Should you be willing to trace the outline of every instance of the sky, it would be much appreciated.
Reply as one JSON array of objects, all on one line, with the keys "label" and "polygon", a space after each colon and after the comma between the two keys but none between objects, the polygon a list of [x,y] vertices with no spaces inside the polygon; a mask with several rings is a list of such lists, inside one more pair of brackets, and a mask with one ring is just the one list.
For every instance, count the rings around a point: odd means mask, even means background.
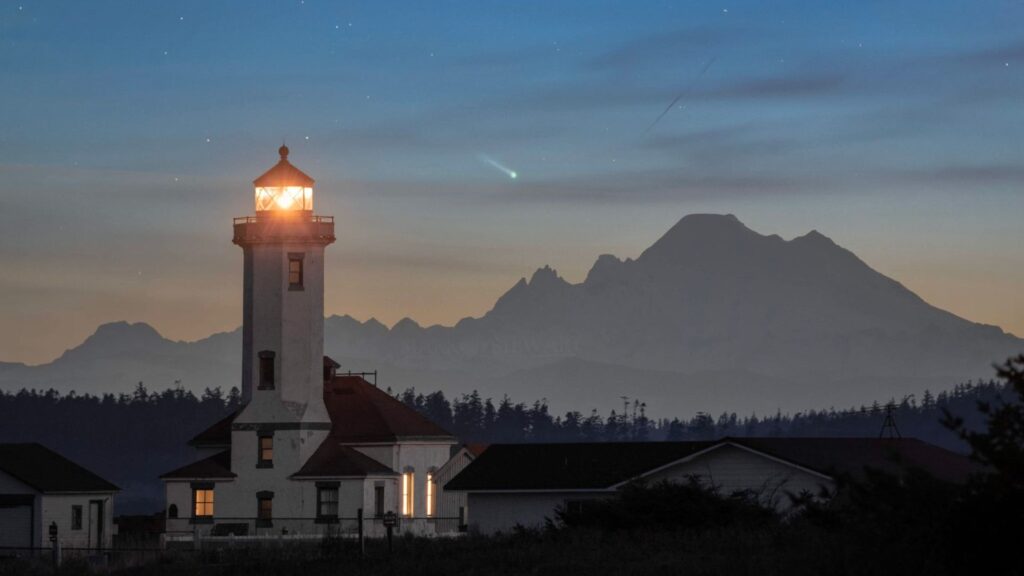
[{"label": "sky", "polygon": [[602,2],[597,0],[392,2],[280,1],[0,1],[0,361],[47,362],[84,340],[101,322],[146,321],[168,338],[192,340],[239,326],[241,317],[241,251],[231,244],[231,218],[252,213],[251,181],[276,162],[282,140],[291,148],[290,160],[316,179],[316,212],[335,216],[338,241],[328,249],[326,312],[393,323],[406,316],[428,326],[481,315],[521,277],[548,263],[570,282],[580,282],[600,253],[634,258],[684,215],[695,212],[733,213],[755,231],[791,238],[816,229],[942,309],[1024,336],[1024,145],[1024,0]]}]

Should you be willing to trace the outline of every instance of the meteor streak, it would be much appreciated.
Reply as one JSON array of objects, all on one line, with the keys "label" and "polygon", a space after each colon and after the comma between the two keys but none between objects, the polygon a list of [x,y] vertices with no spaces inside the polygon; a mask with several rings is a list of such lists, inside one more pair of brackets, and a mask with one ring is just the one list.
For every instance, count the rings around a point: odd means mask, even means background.
[{"label": "meteor streak", "polygon": [[[691,92],[695,83],[700,80],[715,61],[717,57],[712,57],[703,67],[697,77],[693,80],[688,88],[676,96],[676,97],[665,109],[647,128],[644,132],[645,135],[652,130],[673,108]],[[683,107],[687,104],[684,100]]]},{"label": "meteor streak", "polygon": [[517,179],[518,175],[517,172],[503,165],[485,154],[479,154],[478,157],[481,161],[499,170],[505,174],[511,179]]}]

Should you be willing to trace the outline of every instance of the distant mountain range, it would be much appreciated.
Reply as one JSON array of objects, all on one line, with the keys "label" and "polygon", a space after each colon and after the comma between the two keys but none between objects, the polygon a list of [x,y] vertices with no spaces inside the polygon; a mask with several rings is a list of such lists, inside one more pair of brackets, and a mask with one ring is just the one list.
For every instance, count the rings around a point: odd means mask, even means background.
[{"label": "distant mountain range", "polygon": [[[555,411],[599,409],[603,413],[622,404],[621,396],[642,399],[654,416],[687,415],[699,411],[772,412],[846,406],[950,387],[965,380],[991,377],[992,363],[1024,350],[1024,341],[993,326],[971,322],[932,306],[815,230],[789,241],[753,232],[732,215],[687,215],[635,260],[600,255],[582,284],[569,284],[548,266],[537,270],[529,280],[521,279],[481,318],[465,318],[452,327],[423,327],[406,318],[389,328],[373,319],[362,323],[346,315],[326,319],[326,352],[352,371],[380,370],[380,385],[397,390],[412,386],[424,392],[440,389],[450,396],[478,389],[483,396],[528,401],[545,397]],[[150,325],[119,323],[101,325],[92,336],[51,363],[42,365],[0,364],[0,389],[49,388],[95,393],[128,391],[142,380],[152,390],[180,384],[194,390],[217,386],[227,389],[239,383],[240,329],[189,343],[165,340]]]}]

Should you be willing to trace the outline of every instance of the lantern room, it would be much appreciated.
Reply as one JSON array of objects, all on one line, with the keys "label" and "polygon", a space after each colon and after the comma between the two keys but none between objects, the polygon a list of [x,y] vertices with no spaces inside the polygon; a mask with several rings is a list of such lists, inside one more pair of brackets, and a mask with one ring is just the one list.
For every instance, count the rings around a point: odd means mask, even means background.
[{"label": "lantern room", "polygon": [[313,212],[313,190],[314,180],[288,161],[289,148],[283,145],[279,149],[280,159],[278,163],[265,173],[254,181],[255,207],[257,214],[280,212],[286,213],[303,212]]}]

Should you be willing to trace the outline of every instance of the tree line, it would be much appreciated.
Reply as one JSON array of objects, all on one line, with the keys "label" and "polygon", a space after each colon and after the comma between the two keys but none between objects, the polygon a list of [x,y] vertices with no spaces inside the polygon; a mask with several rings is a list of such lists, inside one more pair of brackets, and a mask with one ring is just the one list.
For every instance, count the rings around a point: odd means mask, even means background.
[{"label": "tree line", "polygon": [[925,390],[919,403],[914,396],[839,410],[834,408],[787,414],[780,412],[764,416],[753,414],[741,416],[734,412],[724,412],[716,416],[701,411],[688,418],[648,418],[645,404],[640,400],[625,401],[622,410],[612,410],[604,417],[595,410],[585,414],[575,410],[554,416],[543,399],[530,403],[515,402],[506,395],[496,403],[474,391],[449,400],[441,390],[424,395],[412,388],[396,393],[388,389],[395,397],[454,434],[464,442],[504,443],[517,442],[570,442],[710,440],[727,436],[766,437],[793,437],[879,436],[887,413],[895,420],[896,428],[884,430],[886,434],[895,433],[920,439],[955,450],[965,450],[964,442],[940,423],[946,411],[963,416],[967,428],[974,429],[982,425],[984,417],[975,410],[978,402],[993,403],[1005,390],[1005,384],[995,381],[962,383],[937,395]]},{"label": "tree line", "polygon": [[[726,436],[878,436],[888,404],[902,433],[953,449],[966,450],[965,441],[940,424],[945,410],[962,418],[967,429],[978,429],[984,423],[976,404],[995,402],[1006,386],[994,381],[962,384],[936,395],[925,391],[920,402],[911,397],[901,401],[840,410],[831,409],[792,414],[752,415],[698,413],[688,418],[649,418],[643,401],[635,400],[605,415],[575,411],[554,415],[545,401],[517,402],[506,396],[496,402],[475,392],[448,399],[442,391],[423,394],[411,389],[393,393],[396,397],[466,442],[537,442],[703,440]],[[163,496],[158,475],[195,460],[194,451],[186,444],[190,438],[241,407],[241,394],[235,386],[225,393],[219,388],[208,388],[198,395],[179,386],[153,393],[141,382],[131,394],[83,394],[33,390],[0,393],[0,442],[40,442],[103,476],[123,488],[118,504],[120,512],[145,512],[159,509]]]}]

